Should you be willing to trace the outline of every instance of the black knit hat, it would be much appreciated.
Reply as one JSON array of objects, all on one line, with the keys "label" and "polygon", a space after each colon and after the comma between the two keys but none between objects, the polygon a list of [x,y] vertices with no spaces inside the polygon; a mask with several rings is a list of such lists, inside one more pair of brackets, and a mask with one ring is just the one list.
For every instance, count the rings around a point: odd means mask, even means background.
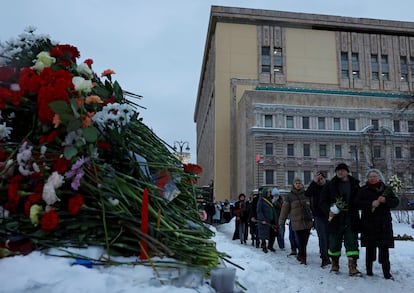
[{"label": "black knit hat", "polygon": [[340,165],[339,163],[335,169],[335,172],[339,170],[345,170],[349,173],[350,172],[348,166],[344,163],[340,163]]}]

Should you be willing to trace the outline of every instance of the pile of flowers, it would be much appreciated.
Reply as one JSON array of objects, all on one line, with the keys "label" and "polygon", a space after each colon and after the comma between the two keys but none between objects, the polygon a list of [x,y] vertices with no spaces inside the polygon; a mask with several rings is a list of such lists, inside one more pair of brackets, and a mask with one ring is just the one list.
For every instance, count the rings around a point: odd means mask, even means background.
[{"label": "pile of flowers", "polygon": [[[107,69],[99,76],[92,70],[93,60],[89,59],[79,62],[80,53],[76,47],[51,41],[49,37],[35,34],[33,29],[29,28],[16,39],[0,44],[0,243],[3,250],[7,249],[7,242],[14,237],[22,237],[29,240],[34,249],[43,249],[51,247],[78,247],[101,246],[106,248],[106,261],[110,262],[110,256],[115,255],[129,256],[138,255],[144,260],[156,256],[169,256],[180,262],[207,268],[217,265],[221,254],[215,249],[215,244],[211,239],[212,233],[199,219],[196,197],[198,190],[194,185],[202,168],[183,165],[173,154],[170,147],[146,126],[139,117],[138,105],[132,101],[141,97],[125,91],[113,80],[114,70]],[[19,253],[18,249],[7,253]]]}]

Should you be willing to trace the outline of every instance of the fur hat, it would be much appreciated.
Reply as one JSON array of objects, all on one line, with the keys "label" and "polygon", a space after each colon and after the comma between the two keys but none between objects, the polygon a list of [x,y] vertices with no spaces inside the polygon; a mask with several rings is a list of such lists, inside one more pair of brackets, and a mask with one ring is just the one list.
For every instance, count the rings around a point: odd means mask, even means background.
[{"label": "fur hat", "polygon": [[345,170],[349,173],[350,172],[348,166],[344,163],[340,163],[340,165],[339,163],[335,169],[335,172],[339,170]]}]

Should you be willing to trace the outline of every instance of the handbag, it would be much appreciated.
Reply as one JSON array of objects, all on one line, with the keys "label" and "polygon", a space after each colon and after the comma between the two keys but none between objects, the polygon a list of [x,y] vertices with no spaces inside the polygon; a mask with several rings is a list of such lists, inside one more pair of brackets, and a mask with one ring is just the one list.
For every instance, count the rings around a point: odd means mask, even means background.
[{"label": "handbag", "polygon": [[311,210],[306,204],[304,205],[301,200],[297,194],[294,195],[298,198],[302,207],[302,210],[303,220],[308,221],[313,221],[313,216]]}]

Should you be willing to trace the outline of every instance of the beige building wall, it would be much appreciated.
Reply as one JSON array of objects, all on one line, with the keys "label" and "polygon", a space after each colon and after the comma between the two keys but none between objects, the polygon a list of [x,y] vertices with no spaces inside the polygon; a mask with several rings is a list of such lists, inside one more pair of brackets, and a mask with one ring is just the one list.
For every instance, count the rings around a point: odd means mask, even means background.
[{"label": "beige building wall", "polygon": [[287,82],[302,82],[328,84],[338,84],[338,67],[335,32],[327,31],[303,29],[286,28],[286,56]]},{"label": "beige building wall", "polygon": [[215,147],[214,170],[215,175],[214,188],[214,193],[217,200],[229,199],[237,196],[231,193],[231,159],[233,155],[236,158],[235,150],[231,145],[231,136],[238,132],[234,125],[237,117],[232,117],[231,110],[231,106],[235,98],[231,96],[231,79],[235,78],[250,79],[257,78],[257,35],[256,26],[252,25],[245,25],[226,23],[218,23],[216,29],[216,48],[215,95],[216,99],[215,108]]}]

